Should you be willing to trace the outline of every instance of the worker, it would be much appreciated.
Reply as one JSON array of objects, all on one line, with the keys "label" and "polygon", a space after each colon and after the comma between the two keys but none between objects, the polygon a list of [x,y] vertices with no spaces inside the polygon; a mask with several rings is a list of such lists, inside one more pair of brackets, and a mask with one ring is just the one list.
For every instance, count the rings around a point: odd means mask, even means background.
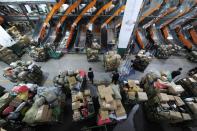
[{"label": "worker", "polygon": [[119,75],[118,71],[115,71],[112,75],[112,83],[117,84],[117,83],[119,79]]},{"label": "worker", "polygon": [[93,85],[94,81],[93,82],[94,79],[94,72],[93,72],[91,67],[90,66],[88,73],[88,77],[89,79],[92,83]]},{"label": "worker", "polygon": [[181,75],[182,68],[179,68],[179,69],[171,72],[171,76],[172,78],[173,79],[178,76]]}]

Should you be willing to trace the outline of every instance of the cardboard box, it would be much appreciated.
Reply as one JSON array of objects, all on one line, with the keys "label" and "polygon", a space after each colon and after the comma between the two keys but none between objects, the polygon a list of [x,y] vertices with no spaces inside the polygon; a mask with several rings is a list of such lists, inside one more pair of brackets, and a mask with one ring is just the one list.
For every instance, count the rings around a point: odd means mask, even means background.
[{"label": "cardboard box", "polygon": [[168,102],[169,100],[168,95],[165,93],[159,93],[158,96],[160,100],[160,102]]},{"label": "cardboard box", "polygon": [[134,92],[128,92],[128,96],[130,100],[135,100],[136,98],[135,94],[136,96],[136,93]]},{"label": "cardboard box", "polygon": [[47,113],[46,121],[52,121],[52,109],[49,109]]},{"label": "cardboard box", "polygon": [[148,100],[148,96],[147,96],[146,92],[137,92],[138,100],[138,101],[142,101],[143,102]]},{"label": "cardboard box", "polygon": [[36,115],[35,121],[38,122],[43,122],[47,121],[46,118],[47,120],[48,109],[49,111],[49,106],[48,105],[45,105],[41,106],[38,110],[38,111]]},{"label": "cardboard box", "polygon": [[102,85],[98,86],[99,97],[100,96],[101,98],[105,98],[104,94],[105,94],[104,90],[105,86],[103,85]]},{"label": "cardboard box", "polygon": [[188,105],[192,112],[196,115],[197,113],[197,103],[191,102],[187,102]]},{"label": "cardboard box", "polygon": [[181,113],[183,120],[192,120],[191,116],[189,115],[191,114],[185,113]]},{"label": "cardboard box", "polygon": [[132,80],[128,80],[128,83],[129,87],[135,87],[136,85],[134,81]]},{"label": "cardboard box", "polygon": [[126,112],[123,106],[122,107],[122,103],[121,106],[118,107],[116,111],[115,109],[115,113],[117,117],[121,117],[126,115]]},{"label": "cardboard box", "polygon": [[171,120],[182,120],[182,116],[180,112],[172,111],[170,109],[170,114]]},{"label": "cardboard box", "polygon": [[169,100],[171,101],[175,101],[175,99],[173,95],[168,95]]},{"label": "cardboard box", "polygon": [[109,118],[109,116],[108,111],[105,111],[101,110],[100,112],[101,120],[105,120]]},{"label": "cardboard box", "polygon": [[90,90],[85,90],[84,93],[85,96],[90,96]]},{"label": "cardboard box", "polygon": [[80,101],[75,101],[77,102],[73,102],[72,105],[72,110],[75,110],[80,108]]},{"label": "cardboard box", "polygon": [[71,89],[73,85],[77,83],[76,79],[73,75],[73,77],[67,77],[68,82],[69,82],[70,87]]},{"label": "cardboard box", "polygon": [[185,104],[180,97],[176,96],[174,96],[175,100],[177,106],[181,106],[185,105]]},{"label": "cardboard box", "polygon": [[121,100],[115,100],[118,108],[119,107],[122,105]]},{"label": "cardboard box", "polygon": [[114,100],[111,94],[105,94],[104,98],[105,96],[105,101],[108,103],[112,102]]},{"label": "cardboard box", "polygon": [[165,104],[163,103],[160,105],[164,108],[170,108],[170,107],[166,102]]},{"label": "cardboard box", "polygon": [[109,87],[104,88],[105,93],[108,94],[114,95],[114,93],[111,86],[107,86]]},{"label": "cardboard box", "polygon": [[168,89],[169,92],[176,95],[180,94],[185,91],[184,90],[184,89],[181,85],[171,84]]}]

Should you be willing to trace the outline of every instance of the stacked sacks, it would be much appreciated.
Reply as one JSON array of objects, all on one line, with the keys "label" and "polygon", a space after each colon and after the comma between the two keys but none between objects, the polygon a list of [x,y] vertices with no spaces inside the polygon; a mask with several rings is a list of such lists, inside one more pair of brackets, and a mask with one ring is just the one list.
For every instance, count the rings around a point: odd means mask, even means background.
[{"label": "stacked sacks", "polygon": [[75,71],[71,69],[64,72],[61,72],[58,76],[54,77],[53,82],[54,82],[54,86],[62,88],[66,93],[70,93],[70,90],[77,90],[79,91],[83,86],[84,88],[84,86],[86,82],[86,72],[83,70],[77,70]]},{"label": "stacked sacks", "polygon": [[155,56],[160,59],[167,59],[172,55],[176,54],[176,53],[182,48],[177,45],[171,46],[173,45],[157,45],[159,46],[157,50],[156,49],[156,53]]},{"label": "stacked sacks", "polygon": [[23,122],[25,122],[29,124],[47,122],[58,121],[59,117],[60,117],[62,102],[65,101],[65,96],[59,88],[55,87],[38,87],[37,89],[37,93],[34,98],[33,97],[34,102],[32,106],[27,112],[25,115],[24,119],[23,117]]},{"label": "stacked sacks", "polygon": [[2,47],[0,44],[0,60],[8,64],[11,64],[9,63],[14,62],[18,60],[19,59],[18,56],[13,53],[13,51],[5,47]]},{"label": "stacked sacks", "polygon": [[11,62],[10,67],[5,68],[4,71],[4,76],[10,80],[14,82],[24,82],[40,84],[42,82],[43,78],[43,74],[40,68],[41,67],[39,67],[35,64],[30,61],[26,62],[22,61],[17,61],[12,63]]},{"label": "stacked sacks", "polygon": [[76,121],[83,119],[85,119],[93,115],[94,113],[94,108],[92,99],[90,94],[90,90],[85,90],[84,92],[72,91],[72,104],[73,116],[73,120]]},{"label": "stacked sacks", "polygon": [[88,61],[97,61],[99,58],[99,51],[101,47],[97,42],[93,42],[91,48],[87,48],[86,52]]},{"label": "stacked sacks", "polygon": [[148,100],[148,98],[146,92],[143,92],[143,89],[139,87],[139,81],[135,80],[137,81],[132,80],[128,80],[128,82],[123,88],[124,91],[126,95],[127,100],[132,101],[137,100],[139,102],[144,102]]},{"label": "stacked sacks", "polygon": [[24,122],[28,124],[35,124],[45,122],[54,122],[58,121],[60,115],[62,102],[65,101],[65,96],[59,88],[53,87],[39,87],[35,84],[20,84],[16,86],[8,93],[5,93],[0,99],[0,110],[2,118],[4,118],[10,125],[10,122],[18,123]]},{"label": "stacked sacks", "polygon": [[121,56],[119,54],[118,55],[116,51],[111,51],[107,52],[104,56],[104,66],[106,71],[112,71],[117,70],[118,66],[119,67],[121,59]]},{"label": "stacked sacks", "polygon": [[[6,93],[0,98],[2,103],[0,113],[1,111],[2,117],[2,118],[6,118],[6,120],[11,121],[21,121],[24,116],[24,115],[31,105],[31,100],[36,92],[37,85],[32,84],[28,84],[24,85],[25,84],[20,84],[20,85],[13,87],[13,89],[9,92]],[[4,107],[3,105],[4,103]]]},{"label": "stacked sacks", "polygon": [[16,55],[17,54],[19,56],[20,56],[24,53],[23,49],[27,47],[28,47],[31,42],[29,38],[25,35],[22,35],[19,31],[15,26],[13,26],[6,31],[13,37],[16,42],[13,46],[10,47],[10,49],[12,49]]},{"label": "stacked sacks", "polygon": [[188,53],[187,58],[189,60],[192,62],[193,62],[197,63],[197,51],[190,51],[192,52]]},{"label": "stacked sacks", "polygon": [[174,84],[173,82],[171,83],[166,80],[165,82],[161,80],[161,77],[153,73],[149,73],[144,77],[142,78],[141,85],[145,90],[148,96],[148,101],[147,101],[145,106],[148,118],[154,121],[158,121],[157,122],[161,121],[165,121],[169,123],[177,123],[185,121],[192,120],[192,115],[190,111],[188,109],[186,105],[181,96],[181,95],[184,91],[184,89],[179,85]]},{"label": "stacked sacks", "polygon": [[133,62],[133,67],[135,70],[142,71],[143,72],[149,64],[151,60],[150,54],[146,52],[144,51],[146,50],[140,50],[138,54],[136,56],[135,60]]},{"label": "stacked sacks", "polygon": [[48,59],[48,55],[47,50],[43,47],[39,47],[41,48],[33,46],[31,48],[30,55],[34,61],[39,62],[43,62],[47,60]]},{"label": "stacked sacks", "polygon": [[121,98],[119,86],[115,85],[110,85],[107,87],[103,85],[99,85],[101,86],[98,86],[99,100],[100,105],[100,109],[99,111],[97,124],[100,125],[101,125],[112,122],[113,120],[117,120],[117,121],[128,118],[125,110],[121,102]]}]

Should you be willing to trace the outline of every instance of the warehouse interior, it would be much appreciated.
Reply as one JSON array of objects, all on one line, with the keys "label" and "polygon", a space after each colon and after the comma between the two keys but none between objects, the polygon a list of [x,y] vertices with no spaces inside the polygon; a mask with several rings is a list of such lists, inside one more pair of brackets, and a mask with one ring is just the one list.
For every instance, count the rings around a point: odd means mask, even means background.
[{"label": "warehouse interior", "polygon": [[165,131],[197,131],[197,0],[0,0],[0,118],[0,131],[77,131],[152,131],[156,130]]}]

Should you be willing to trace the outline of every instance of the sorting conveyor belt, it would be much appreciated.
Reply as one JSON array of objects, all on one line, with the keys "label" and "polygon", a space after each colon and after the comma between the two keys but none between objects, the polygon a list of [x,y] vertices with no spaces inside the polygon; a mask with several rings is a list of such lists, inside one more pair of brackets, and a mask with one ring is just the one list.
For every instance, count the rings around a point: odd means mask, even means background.
[{"label": "sorting conveyor belt", "polygon": [[144,28],[147,28],[158,21],[160,19],[164,17],[170,13],[176,10],[178,5],[179,5],[179,0],[169,0],[165,2],[164,2],[160,9],[156,11],[148,17],[146,17],[142,22],[141,20],[140,25],[143,25]]},{"label": "sorting conveyor belt", "polygon": [[161,6],[163,2],[163,0],[151,0],[150,4],[145,6],[144,8],[144,12],[143,10],[142,14],[140,18],[140,22],[142,22],[145,18],[153,13],[154,13],[157,9],[158,11]]},{"label": "sorting conveyor belt", "polygon": [[72,25],[70,31],[70,33],[68,39],[66,43],[66,48],[68,48],[70,44],[70,43],[72,40],[74,33],[75,27],[76,27],[78,23],[86,12],[95,5],[97,0],[92,0],[83,10],[80,14],[76,19]]},{"label": "sorting conveyor belt", "polygon": [[158,21],[156,25],[158,26],[156,27],[163,28],[165,26],[166,26],[172,22],[177,18],[178,18],[183,15],[190,11],[191,8],[196,4],[196,0],[184,0],[181,5],[180,5],[178,9],[162,18]]},{"label": "sorting conveyor belt", "polygon": [[45,38],[46,34],[46,28],[50,28],[50,26],[49,22],[52,18],[53,16],[60,8],[65,2],[67,0],[60,0],[59,2],[54,5],[52,9],[47,16],[40,31],[38,38],[39,41],[41,41]]},{"label": "sorting conveyor belt", "polygon": [[125,9],[125,5],[121,5],[113,14],[113,15],[108,18],[107,19],[101,26],[101,28],[103,28],[109,23],[110,23],[113,18],[118,15]]}]

